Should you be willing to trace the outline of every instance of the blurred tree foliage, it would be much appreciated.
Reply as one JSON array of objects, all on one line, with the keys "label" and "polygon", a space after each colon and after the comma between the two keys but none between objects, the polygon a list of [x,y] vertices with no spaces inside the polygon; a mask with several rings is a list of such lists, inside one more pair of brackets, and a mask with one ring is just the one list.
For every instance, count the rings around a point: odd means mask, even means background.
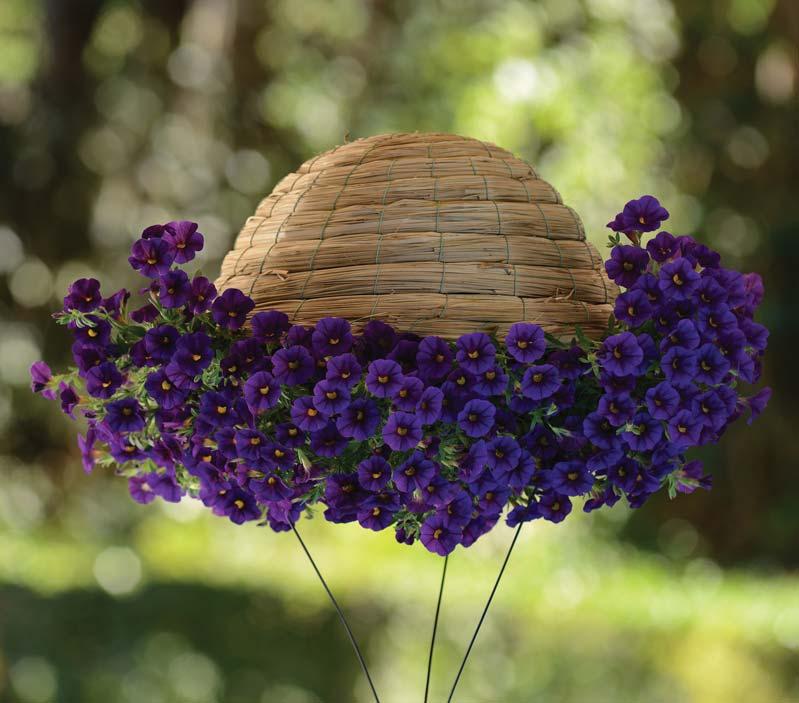
[{"label": "blurred tree foliage", "polygon": [[[108,291],[138,284],[125,269],[128,246],[146,224],[184,217],[200,221],[208,246],[197,264],[212,277],[240,224],[282,175],[315,153],[348,139],[389,131],[442,130],[492,140],[532,161],[582,215],[594,243],[604,246],[606,222],[627,199],[651,191],[672,210],[671,232],[695,234],[722,252],[731,266],[763,272],[767,289],[764,321],[773,331],[764,379],[777,391],[767,414],[751,429],[738,428],[704,456],[716,477],[715,491],[672,502],[660,498],[633,515],[618,508],[603,536],[668,553],[675,563],[746,565],[767,573],[799,565],[799,452],[792,436],[799,417],[790,330],[798,327],[796,170],[799,7],[793,0],[217,0],[3,0],[0,4],[0,486],[0,550],[17,556],[0,560],[0,579],[46,591],[88,583],[77,577],[56,587],[65,573],[97,576],[95,557],[74,561],[85,541],[123,544],[138,532],[144,512],[130,509],[119,486],[106,486],[95,476],[90,490],[75,463],[74,428],[27,391],[27,366],[38,357],[57,365],[68,362],[68,340],[48,318],[70,280],[94,272]],[[781,688],[760,687],[760,663],[731,648],[719,655],[727,666],[749,666],[755,701],[788,701],[796,678],[783,671],[783,647],[796,647],[790,626],[780,625],[779,643],[762,650]],[[13,589],[3,594],[0,609],[12,607],[19,618],[0,622],[3,639],[20,636],[28,613],[111,608],[99,595],[46,601]],[[119,617],[136,621],[167,606],[168,590],[131,602]],[[224,618],[226,597],[196,588],[185,596]],[[724,695],[694,688],[678,700],[731,702],[746,689]],[[21,681],[48,677],[35,657],[16,672]],[[632,700],[636,677],[630,675],[610,700]],[[263,699],[290,703],[316,700],[286,691]],[[660,692],[648,689],[646,701],[669,700],[669,678]],[[662,646],[694,648],[706,640],[688,639]],[[551,696],[581,693],[553,687]],[[328,695],[312,684],[307,695]],[[20,652],[4,647],[12,662]],[[275,585],[278,600],[289,592]]]}]

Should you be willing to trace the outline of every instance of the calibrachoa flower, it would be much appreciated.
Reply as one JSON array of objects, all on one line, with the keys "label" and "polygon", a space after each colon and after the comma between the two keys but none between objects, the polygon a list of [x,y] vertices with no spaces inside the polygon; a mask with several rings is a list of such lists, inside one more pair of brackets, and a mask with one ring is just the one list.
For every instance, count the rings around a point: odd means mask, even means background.
[{"label": "calibrachoa flower", "polygon": [[289,530],[302,514],[321,502],[328,522],[356,522],[370,531],[392,528],[402,544],[418,542],[439,555],[473,544],[505,515],[509,526],[540,519],[562,522],[580,500],[585,511],[611,506],[623,498],[636,508],[662,487],[672,495],[710,487],[710,478],[688,451],[717,440],[739,416],[750,422],[764,411],[771,389],[747,392],[743,385],[758,382],[769,331],[753,319],[764,294],[762,278],[725,269],[717,253],[690,237],[660,232],[639,247],[640,234],[656,230],[669,215],[651,195],[629,202],[610,225],[634,244],[622,245],[614,234],[606,272],[621,288],[607,332],[601,340],[552,338],[539,326],[523,320],[510,326],[503,340],[478,331],[453,341],[434,336],[422,338],[373,319],[358,333],[344,318],[323,318],[312,327],[294,325],[284,311],[261,310],[240,290],[221,291],[203,276],[190,279],[175,265],[191,261],[204,243],[195,223],[175,222],[147,228],[131,250],[130,266],[152,280],[129,310],[127,290],[103,299],[96,279],[80,279],[71,284],[57,319],[72,332],[74,368],[61,375],[39,361],[31,369],[31,388],[88,426],[78,442],[85,471],[117,470],[127,478],[134,501],[198,499],[212,511],[235,522],[260,521],[278,531]]}]

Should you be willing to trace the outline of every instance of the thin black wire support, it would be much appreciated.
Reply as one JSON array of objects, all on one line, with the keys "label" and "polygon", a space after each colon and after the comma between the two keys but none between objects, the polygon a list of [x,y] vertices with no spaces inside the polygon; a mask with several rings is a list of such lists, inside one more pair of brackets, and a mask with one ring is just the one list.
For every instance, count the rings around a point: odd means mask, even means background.
[{"label": "thin black wire support", "polygon": [[448,697],[447,703],[451,703],[457,686],[477,637],[498,587],[512,552],[516,543],[523,523],[520,523],[517,528],[490,594],[461,663]]},{"label": "thin black wire support", "polygon": [[306,555],[323,586],[341,621],[346,631],[362,670],[367,680],[376,703],[381,703],[377,693],[363,655],[347,620],[343,612],[326,582],[298,531],[292,523],[292,529]]},{"label": "thin black wire support", "polygon": [[428,660],[425,688],[424,697],[424,703],[428,703],[429,690],[434,649],[435,645],[440,612],[448,563],[448,554],[444,560],[440,585],[434,620]]}]

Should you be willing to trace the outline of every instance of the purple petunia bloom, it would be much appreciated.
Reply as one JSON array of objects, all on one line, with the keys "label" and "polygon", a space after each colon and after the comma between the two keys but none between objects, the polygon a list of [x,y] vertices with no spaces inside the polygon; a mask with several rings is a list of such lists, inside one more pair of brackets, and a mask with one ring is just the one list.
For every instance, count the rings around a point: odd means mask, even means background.
[{"label": "purple petunia bloom", "polygon": [[336,381],[323,379],[314,386],[313,394],[314,406],[321,412],[328,416],[334,415],[343,411],[350,404],[350,393],[346,386]]},{"label": "purple petunia bloom", "polygon": [[204,239],[202,234],[198,232],[198,224],[190,221],[175,221],[165,224],[162,236],[163,240],[169,243],[176,253],[174,259],[175,263],[182,264],[186,263],[195,258],[196,253],[202,250],[204,243]]},{"label": "purple petunia bloom", "polygon": [[659,228],[662,222],[670,217],[668,211],[660,205],[659,201],[654,196],[645,195],[637,199],[628,201],[622,210],[608,226],[615,231],[630,233],[634,231],[643,232],[649,232]]},{"label": "purple petunia bloom", "polygon": [[234,401],[229,392],[206,391],[200,398],[199,409],[199,419],[204,420],[209,423],[215,428],[222,426],[231,426],[237,424],[239,419],[237,415]]},{"label": "purple petunia bloom", "polygon": [[597,412],[589,414],[583,422],[582,430],[585,436],[592,444],[601,449],[611,450],[617,447],[619,442],[616,432],[616,428],[604,417]]},{"label": "purple petunia bloom", "polygon": [[500,366],[495,366],[485,371],[477,376],[474,385],[474,391],[485,397],[502,395],[506,392],[508,384],[508,375],[506,375]]},{"label": "purple petunia bloom", "polygon": [[496,410],[494,405],[487,401],[479,399],[474,399],[467,402],[458,415],[458,424],[467,436],[475,438],[484,436],[492,429],[494,422],[494,418]]},{"label": "purple petunia bloom", "polygon": [[326,370],[326,378],[329,380],[338,381],[350,389],[357,385],[360,380],[362,368],[353,354],[348,353],[333,357],[328,360]]},{"label": "purple petunia bloom", "polygon": [[417,404],[416,413],[419,418],[424,425],[429,425],[435,423],[441,416],[444,394],[440,389],[433,386],[428,386],[422,393]]},{"label": "purple petunia bloom", "polygon": [[281,394],[280,386],[271,374],[265,371],[261,371],[254,374],[244,383],[244,396],[248,407],[253,414],[260,414],[272,408],[277,404]]},{"label": "purple petunia bloom", "polygon": [[187,306],[188,311],[196,315],[206,312],[210,307],[217,294],[216,286],[205,277],[201,276],[195,276],[191,282],[191,290]]},{"label": "purple petunia bloom", "polygon": [[256,520],[260,519],[262,515],[262,510],[258,505],[254,497],[248,493],[242,490],[233,490],[226,493],[219,507],[220,513],[227,516],[234,524],[242,524],[247,521]]},{"label": "purple petunia bloom", "polygon": [[521,448],[516,440],[510,437],[504,436],[498,436],[486,444],[486,462],[496,480],[503,480],[505,475],[515,469],[521,457]]},{"label": "purple petunia bloom", "polygon": [[95,451],[95,446],[97,439],[97,432],[94,424],[90,422],[85,436],[78,434],[77,439],[82,461],[82,465],[85,473],[90,474],[93,470],[96,462]]},{"label": "purple petunia bloom", "polygon": [[456,526],[448,524],[444,517],[438,514],[434,514],[423,522],[420,533],[420,540],[427,550],[441,556],[446,556],[452,552],[459,543],[461,539],[462,533]]},{"label": "purple petunia bloom", "polygon": [[100,306],[102,302],[102,297],[100,291],[100,283],[97,279],[91,278],[82,278],[75,281],[69,286],[67,296],[63,299],[64,310],[77,310],[83,312],[89,312]]},{"label": "purple petunia bloom", "polygon": [[597,407],[597,413],[606,418],[614,427],[618,427],[626,423],[634,415],[636,408],[635,401],[627,394],[605,393],[599,400]]},{"label": "purple petunia bloom", "polygon": [[558,523],[564,520],[570,513],[572,509],[572,504],[568,496],[552,493],[546,493],[538,500],[538,510],[540,514],[544,519],[554,523]]},{"label": "purple petunia bloom", "polygon": [[649,256],[646,250],[630,245],[620,245],[613,247],[611,253],[611,258],[605,261],[605,269],[608,276],[621,287],[629,288],[633,286],[646,269],[649,263]]},{"label": "purple petunia bloom", "polygon": [[69,326],[77,343],[79,343],[84,346],[89,346],[101,349],[105,347],[109,344],[111,336],[111,327],[110,323],[93,315],[89,315],[85,318],[89,324],[81,325],[71,322]]},{"label": "purple petunia bloom", "polygon": [[186,273],[181,270],[177,269],[169,271],[159,279],[159,286],[158,293],[159,301],[164,307],[171,308],[179,308],[187,304],[192,296],[192,285]]},{"label": "purple petunia bloom", "polygon": [[704,426],[709,427],[718,432],[726,424],[729,414],[726,404],[721,396],[714,390],[710,390],[696,396],[693,400],[691,408],[693,412],[700,420]]},{"label": "purple petunia bloom", "polygon": [[250,467],[258,469],[266,469],[273,468],[275,464],[268,455],[266,450],[267,440],[265,436],[260,432],[256,430],[246,429],[235,430],[234,440],[236,456],[241,459]]},{"label": "purple petunia bloom", "polygon": [[180,335],[177,329],[171,325],[161,325],[147,330],[144,337],[145,348],[149,356],[158,363],[165,363],[169,362],[177,347],[177,342]]},{"label": "purple petunia bloom", "polygon": [[284,334],[288,332],[291,327],[288,317],[285,313],[275,310],[268,310],[270,311],[259,312],[254,315],[251,320],[253,335],[259,342],[272,345],[280,342]]},{"label": "purple petunia bloom", "polygon": [[561,380],[557,369],[553,364],[531,365],[525,372],[521,384],[521,391],[524,396],[534,401],[540,401],[549,398],[560,388]]},{"label": "purple petunia bloom", "polygon": [[505,344],[509,354],[517,361],[521,363],[530,363],[538,360],[544,354],[546,347],[545,333],[540,326],[530,323],[520,322],[512,325],[509,330],[505,340]]},{"label": "purple petunia bloom", "polygon": [[105,419],[106,424],[112,431],[120,433],[135,432],[139,431],[144,428],[145,422],[143,414],[143,409],[136,399],[131,397],[127,397],[119,400],[108,403],[105,407],[106,414]]},{"label": "purple petunia bloom", "polygon": [[391,478],[392,470],[388,462],[380,456],[373,456],[361,462],[358,467],[358,480],[362,487],[369,491],[378,492],[383,490]]},{"label": "purple petunia bloom", "polygon": [[419,344],[416,355],[416,361],[420,375],[427,380],[437,380],[447,375],[452,367],[452,352],[448,343],[440,337],[431,336],[423,339]]},{"label": "purple petunia bloom", "polygon": [[680,319],[674,327],[668,331],[668,335],[661,341],[661,351],[665,352],[669,348],[673,346],[679,346],[689,350],[698,348],[701,340],[699,333],[693,321],[688,319]]},{"label": "purple petunia bloom", "polygon": [[334,356],[348,352],[352,348],[353,339],[349,322],[341,318],[328,317],[320,319],[317,323],[312,334],[312,345],[315,352],[322,356]]},{"label": "purple petunia bloom", "polygon": [[272,355],[272,373],[276,380],[282,385],[294,386],[303,384],[312,378],[315,372],[315,366],[313,358],[308,350],[301,346],[291,346],[286,349],[280,349]]},{"label": "purple petunia bloom", "polygon": [[58,395],[60,402],[62,412],[74,420],[74,409],[78,404],[80,400],[75,390],[71,385],[64,382],[59,383]]},{"label": "purple petunia bloom", "polygon": [[279,477],[274,475],[270,475],[260,479],[253,479],[249,481],[248,487],[255,497],[262,503],[270,503],[284,500],[290,498],[294,491]]},{"label": "purple petunia bloom", "polygon": [[321,430],[311,432],[310,442],[311,450],[320,456],[327,457],[332,457],[340,455],[346,449],[348,442],[347,438],[343,437],[338,430],[334,422],[329,421]]},{"label": "purple petunia bloom", "polygon": [[673,257],[676,252],[678,247],[676,238],[668,232],[661,231],[647,243],[646,248],[653,260],[659,263],[663,263]]},{"label": "purple petunia bloom", "polygon": [[684,300],[692,296],[699,286],[701,281],[700,275],[695,270],[689,260],[683,257],[665,264],[661,268],[658,276],[660,289],[668,299],[677,301]]},{"label": "purple petunia bloom", "polygon": [[145,277],[155,279],[166,274],[169,270],[175,258],[176,253],[173,247],[167,242],[159,238],[137,240],[132,246],[131,255],[128,260],[132,268]]},{"label": "purple petunia bloom", "polygon": [[668,420],[676,413],[679,408],[680,402],[680,396],[677,390],[668,381],[664,381],[646,391],[645,399],[648,411],[651,417],[657,420]]},{"label": "purple petunia bloom", "polygon": [[692,384],[697,372],[697,352],[693,350],[685,349],[681,347],[673,347],[664,354],[661,360],[661,367],[667,379],[675,386],[683,386]]},{"label": "purple petunia bloom", "polygon": [[577,460],[557,462],[550,472],[549,481],[549,487],[559,495],[576,496],[589,492],[594,484],[594,479],[583,461]]},{"label": "purple petunia bloom", "polygon": [[685,447],[697,444],[703,425],[699,418],[693,414],[690,410],[684,409],[675,414],[669,423],[668,427],[669,437],[672,443],[677,446]]},{"label": "purple petunia bloom", "polygon": [[151,473],[129,478],[128,483],[129,493],[134,501],[141,504],[148,504],[155,500],[156,496],[152,484],[156,482],[158,478],[157,473]]},{"label": "purple petunia bloom", "polygon": [[382,431],[382,435],[385,442],[390,448],[396,451],[406,451],[416,446],[422,440],[422,424],[417,415],[406,412],[398,411],[390,414]]},{"label": "purple petunia bloom", "polygon": [[105,399],[110,398],[122,384],[123,378],[116,366],[113,362],[108,361],[95,366],[86,373],[86,389],[88,393],[94,397]]},{"label": "purple petunia bloom", "polygon": [[642,412],[635,415],[632,420],[627,431],[622,432],[621,437],[633,451],[642,452],[651,451],[659,442],[663,434],[663,429],[661,423],[657,420]]},{"label": "purple petunia bloom", "polygon": [[244,324],[248,315],[255,306],[253,300],[237,289],[230,288],[226,290],[213,301],[211,308],[212,317],[219,326],[233,330],[240,329]]},{"label": "purple petunia bloom", "polygon": [[38,361],[30,366],[31,386],[31,390],[35,393],[40,393],[46,399],[51,400],[55,398],[55,391],[47,387],[52,382],[52,373],[48,365],[43,361]]},{"label": "purple petunia bloom", "polygon": [[312,396],[303,396],[295,400],[291,409],[291,418],[293,423],[302,430],[311,432],[321,430],[327,423],[327,418],[314,405]]},{"label": "purple petunia bloom", "polygon": [[601,349],[598,353],[598,357],[603,369],[615,376],[637,375],[641,364],[644,358],[644,354],[635,336],[629,332],[624,332],[608,337],[604,342]]},{"label": "purple petunia bloom", "polygon": [[743,399],[744,405],[750,409],[750,416],[747,421],[747,424],[751,425],[754,420],[764,411],[772,395],[772,391],[770,387],[764,387],[756,394],[748,398]]},{"label": "purple petunia bloom", "polygon": [[398,389],[391,395],[394,406],[398,409],[407,412],[413,412],[416,408],[417,404],[421,398],[424,388],[423,382],[418,378],[411,376],[404,376],[401,380]]},{"label": "purple petunia bloom", "polygon": [[367,398],[360,398],[351,402],[342,412],[336,422],[337,429],[345,437],[354,439],[358,441],[365,441],[374,435],[380,420],[379,410],[374,402]]},{"label": "purple petunia bloom", "polygon": [[620,321],[624,322],[630,327],[637,327],[641,325],[649,319],[653,310],[647,295],[644,291],[634,289],[623,293],[617,297],[614,306],[614,316]]},{"label": "purple petunia bloom", "polygon": [[422,452],[418,451],[414,451],[412,455],[405,461],[393,470],[392,476],[394,483],[399,491],[406,493],[411,493],[416,490],[424,489],[433,479],[437,472],[437,465],[432,461],[426,458]]},{"label": "purple petunia bloom", "polygon": [[730,369],[730,363],[722,354],[716,346],[710,343],[706,343],[699,348],[696,359],[697,361],[695,379],[700,382],[709,385],[716,385],[722,382],[724,377]]},{"label": "purple petunia bloom", "polygon": [[472,333],[461,336],[456,343],[456,360],[463,369],[473,374],[479,374],[493,367],[495,362],[496,350],[489,337],[483,333]]},{"label": "purple petunia bloom", "polygon": [[401,367],[395,361],[383,359],[370,362],[365,380],[365,384],[368,390],[377,397],[383,398],[392,396],[399,388],[403,379]]},{"label": "purple petunia bloom", "polygon": [[165,370],[161,369],[153,373],[149,374],[145,382],[145,388],[150,396],[165,410],[171,410],[180,406],[184,403],[187,397],[187,393],[176,385],[168,376]]},{"label": "purple petunia bloom", "polygon": [[213,359],[214,355],[211,338],[203,332],[196,332],[179,337],[176,343],[172,361],[184,373],[193,377],[198,375],[208,367]]}]

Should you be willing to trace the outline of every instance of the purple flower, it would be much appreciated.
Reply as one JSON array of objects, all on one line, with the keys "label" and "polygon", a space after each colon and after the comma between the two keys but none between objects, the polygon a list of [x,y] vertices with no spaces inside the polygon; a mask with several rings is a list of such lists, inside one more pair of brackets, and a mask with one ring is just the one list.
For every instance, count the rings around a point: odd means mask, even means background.
[{"label": "purple flower", "polygon": [[416,446],[422,440],[422,423],[416,415],[406,412],[398,411],[389,415],[388,419],[382,431],[382,435],[385,442],[390,448],[396,451],[406,451]]},{"label": "purple flower", "polygon": [[131,397],[127,397],[119,400],[108,403],[105,407],[105,422],[112,431],[121,433],[136,432],[144,428],[145,424],[142,408],[136,399]]},{"label": "purple flower", "polygon": [[281,385],[294,386],[303,384],[312,378],[315,372],[315,363],[310,353],[304,346],[291,346],[286,349],[280,349],[272,355],[272,373]]},{"label": "purple flower", "polygon": [[75,390],[71,385],[64,382],[59,383],[59,398],[62,412],[71,418],[75,419],[73,412],[75,407],[79,404],[79,398]]},{"label": "purple flower", "polygon": [[268,469],[274,467],[274,463],[267,454],[266,449],[267,441],[265,436],[260,432],[256,430],[246,429],[236,430],[234,436],[236,455],[251,467],[259,469]]},{"label": "purple flower", "polygon": [[646,248],[653,260],[659,263],[662,263],[673,257],[677,250],[677,241],[673,235],[665,231],[661,231],[647,243]]},{"label": "purple flower", "polygon": [[312,343],[314,351],[323,356],[334,356],[348,352],[352,348],[353,339],[349,322],[341,318],[328,317],[320,319],[317,323],[312,334]]},{"label": "purple flower", "polygon": [[196,315],[207,311],[210,307],[217,294],[215,285],[205,277],[201,276],[195,276],[191,282],[191,290],[189,299],[187,305],[187,309],[192,313]]},{"label": "purple flower", "polygon": [[645,271],[649,263],[649,256],[646,250],[629,245],[614,246],[611,252],[611,258],[605,261],[605,270],[609,277],[620,286],[630,288]]},{"label": "purple flower", "polygon": [[667,381],[664,381],[646,391],[645,399],[648,411],[651,417],[658,420],[668,420],[676,413],[679,408],[680,402],[680,396],[677,390]]},{"label": "purple flower", "polygon": [[214,428],[221,426],[231,426],[236,424],[238,419],[234,403],[229,395],[225,393],[214,391],[208,391],[200,397],[199,412],[199,418],[204,420],[211,424]]},{"label": "purple flower", "polygon": [[177,341],[172,361],[181,371],[189,376],[194,377],[198,375],[209,366],[214,356],[210,337],[203,332],[196,332],[180,337]]},{"label": "purple flower", "polygon": [[366,387],[375,397],[383,398],[392,396],[399,388],[403,379],[401,367],[395,361],[389,360],[375,360],[369,364],[368,371],[365,380]]},{"label": "purple flower", "polygon": [[537,402],[551,397],[561,387],[561,380],[557,369],[553,364],[531,365],[525,372],[521,384],[521,392],[525,397]]},{"label": "purple flower", "polygon": [[489,337],[483,333],[472,333],[461,336],[456,343],[456,359],[461,367],[470,373],[479,374],[493,367],[495,362],[496,350]]},{"label": "purple flower", "polygon": [[439,337],[431,336],[423,339],[419,344],[416,355],[416,361],[420,374],[427,380],[437,380],[447,375],[452,367],[452,352],[448,343]]},{"label": "purple flower", "polygon": [[260,414],[272,408],[277,404],[281,394],[280,386],[271,374],[265,371],[261,371],[254,374],[247,380],[244,386],[244,396],[248,407],[253,414]]},{"label": "purple flower", "polygon": [[504,480],[506,474],[512,471],[517,466],[521,456],[521,448],[517,442],[513,438],[505,436],[498,436],[486,444],[486,462],[496,480]]},{"label": "purple flower", "polygon": [[130,315],[131,320],[139,324],[144,324],[154,322],[160,315],[159,311],[152,303],[147,303],[147,304],[131,312]]},{"label": "purple flower", "polygon": [[291,418],[293,423],[302,430],[311,432],[321,430],[327,423],[327,419],[314,405],[312,396],[303,396],[295,400],[291,409]]},{"label": "purple flower", "polygon": [[542,495],[538,502],[538,510],[542,518],[554,523],[558,523],[564,520],[572,510],[572,504],[568,496],[552,493]]},{"label": "purple flower", "polygon": [[420,379],[410,376],[404,376],[401,380],[398,388],[392,395],[392,399],[395,407],[400,410],[408,412],[413,412],[416,408],[417,404],[421,398],[424,389],[424,385]]},{"label": "purple flower", "polygon": [[86,318],[88,324],[84,325],[79,325],[73,322],[69,326],[74,336],[75,340],[84,346],[90,346],[100,349],[109,344],[111,336],[111,327],[108,322],[93,315],[88,315]]},{"label": "purple flower", "polygon": [[[88,370],[106,360],[107,357],[104,349],[91,346],[86,346],[76,341],[71,348],[73,359],[79,371],[79,375],[84,376]],[[140,340],[131,350],[131,356],[134,357],[134,350],[139,344],[143,350],[143,340]],[[136,364],[140,366],[145,364]],[[133,362],[136,363],[135,357]]]},{"label": "purple flower", "polygon": [[288,447],[295,448],[301,446],[305,443],[305,434],[294,424],[290,422],[278,424],[275,429],[275,436],[278,442]]},{"label": "purple flower", "polygon": [[622,432],[621,437],[633,451],[642,452],[651,451],[659,442],[663,434],[663,429],[661,423],[643,412],[635,415],[629,425],[627,431]]},{"label": "purple flower", "polygon": [[173,221],[165,225],[162,237],[164,241],[168,242],[173,248],[176,253],[174,261],[179,264],[183,264],[188,262],[195,258],[196,253],[203,249],[204,241],[203,235],[197,231],[199,224],[189,221]]},{"label": "purple flower", "polygon": [[362,487],[369,491],[375,492],[379,492],[383,490],[391,478],[392,471],[390,466],[386,460],[379,456],[373,456],[361,462],[358,466],[358,480]]},{"label": "purple flower", "polygon": [[614,306],[614,315],[617,320],[624,322],[631,327],[637,327],[641,325],[649,319],[653,310],[647,295],[644,291],[634,289],[623,293],[617,297]]},{"label": "purple flower", "polygon": [[158,478],[157,473],[150,473],[129,478],[128,483],[129,493],[134,501],[141,504],[146,504],[150,503],[155,499],[156,495],[151,484],[156,482]]},{"label": "purple flower", "polygon": [[77,310],[83,312],[90,312],[102,304],[102,297],[100,293],[100,283],[97,279],[91,278],[82,278],[73,282],[68,289],[68,295],[64,298],[63,302],[65,310]]},{"label": "purple flower", "polygon": [[704,426],[709,427],[718,433],[727,421],[729,413],[726,404],[720,395],[715,390],[710,390],[696,396],[692,402],[692,411],[700,420]]},{"label": "purple flower", "polygon": [[661,367],[666,377],[673,385],[680,386],[692,384],[697,372],[697,352],[680,347],[673,347],[664,354],[661,360]]},{"label": "purple flower", "polygon": [[431,386],[426,388],[422,393],[417,404],[416,411],[418,417],[424,425],[429,425],[434,423],[440,418],[444,396],[443,392],[438,388]]},{"label": "purple flower", "polygon": [[660,289],[668,299],[678,301],[690,298],[700,285],[701,279],[699,274],[695,271],[693,266],[687,258],[683,257],[663,265],[658,276]]},{"label": "purple flower", "polygon": [[442,516],[438,514],[434,514],[423,522],[420,533],[420,540],[427,550],[441,556],[446,556],[454,550],[461,540],[462,532],[456,526],[447,524],[447,520]]},{"label": "purple flower", "polygon": [[494,423],[494,418],[496,410],[493,404],[487,401],[479,399],[474,399],[467,402],[458,415],[458,424],[467,436],[476,438],[486,435],[491,429]]},{"label": "purple flower", "polygon": [[628,201],[624,207],[622,212],[617,215],[615,220],[607,225],[613,230],[627,233],[635,231],[642,232],[649,232],[659,228],[662,222],[669,218],[669,212],[662,207],[657,199],[650,195],[645,195],[637,199]]},{"label": "purple flower", "polygon": [[388,527],[394,520],[394,516],[400,508],[400,503],[399,498],[396,494],[390,493],[378,493],[380,494],[370,496],[363,501],[360,506],[357,515],[357,520],[362,527],[376,531],[379,531]]},{"label": "purple flower", "polygon": [[192,286],[187,275],[184,271],[176,269],[169,271],[159,279],[159,287],[158,291],[159,301],[162,305],[168,308],[179,308],[188,303],[192,296]]},{"label": "purple flower", "polygon": [[30,366],[31,386],[31,390],[35,393],[41,393],[44,398],[51,400],[55,398],[55,391],[47,387],[52,382],[52,373],[48,365],[43,361],[38,361]]},{"label": "purple flower", "polygon": [[253,479],[249,481],[248,487],[260,502],[275,502],[284,500],[290,498],[293,493],[292,489],[286,485],[279,476],[271,475],[259,480]]},{"label": "purple flower", "polygon": [[738,332],[738,320],[736,316],[726,305],[721,304],[711,307],[704,307],[699,310],[699,328],[706,339],[715,339],[720,336],[731,334]]},{"label": "purple flower", "polygon": [[616,428],[604,417],[597,412],[588,414],[583,422],[582,430],[585,436],[592,444],[601,449],[613,449],[618,445],[619,441],[616,432]]},{"label": "purple flower", "polygon": [[111,397],[122,384],[123,378],[121,374],[114,363],[110,362],[104,362],[90,369],[86,374],[86,389],[89,394],[95,397],[106,399]]},{"label": "purple flower", "polygon": [[154,279],[167,273],[175,259],[175,250],[169,243],[161,239],[139,239],[132,245],[131,254],[128,260],[132,268],[139,271],[141,275]]},{"label": "purple flower", "polygon": [[511,326],[505,340],[505,344],[509,354],[517,361],[521,363],[530,363],[538,360],[544,354],[546,347],[546,342],[543,330],[539,325],[519,321]]},{"label": "purple flower", "polygon": [[474,391],[485,397],[502,395],[506,392],[508,383],[508,376],[504,372],[500,366],[494,366],[477,376],[474,386]]},{"label": "purple flower", "polygon": [[179,333],[177,329],[170,325],[161,325],[150,329],[146,332],[144,338],[145,348],[149,356],[154,360],[160,363],[166,363],[170,361],[177,347],[177,341],[179,337]]},{"label": "purple flower", "polygon": [[235,524],[242,524],[247,521],[256,520],[261,519],[262,511],[254,497],[242,490],[232,490],[226,493],[219,507],[221,514],[225,515]]},{"label": "purple flower", "polygon": [[332,457],[337,456],[343,453],[347,446],[348,440],[341,435],[336,427],[335,423],[330,421],[320,430],[312,432],[310,442],[311,450],[320,456],[327,457]]},{"label": "purple flower", "polygon": [[695,379],[700,382],[709,385],[716,385],[722,382],[724,377],[730,369],[730,363],[722,354],[716,346],[710,343],[706,343],[700,347],[697,353],[697,361]]},{"label": "purple flower", "polygon": [[744,405],[750,409],[750,416],[746,423],[750,425],[764,411],[772,395],[772,391],[770,387],[764,387],[756,394],[748,398],[743,399]]},{"label": "purple flower", "polygon": [[374,435],[380,420],[380,415],[377,407],[371,399],[365,398],[360,398],[351,402],[342,412],[336,422],[337,429],[345,437],[354,439],[358,441],[365,441]]},{"label": "purple flower", "polygon": [[594,479],[583,461],[576,460],[557,462],[550,472],[549,485],[556,493],[565,496],[577,496],[589,492],[594,484]]},{"label": "purple flower", "polygon": [[167,375],[166,370],[162,369],[150,374],[149,374],[145,382],[145,388],[150,396],[165,410],[171,410],[180,406],[184,403],[187,397],[187,393],[176,385]]},{"label": "purple flower", "polygon": [[226,290],[213,301],[211,308],[212,317],[219,326],[233,330],[240,329],[244,324],[248,315],[255,306],[253,300],[237,289],[232,288]]},{"label": "purple flower", "polygon": [[355,356],[348,353],[330,358],[327,363],[326,372],[326,377],[328,380],[337,381],[350,389],[357,385],[360,379],[362,369]]},{"label": "purple flower", "polygon": [[314,387],[313,395],[314,405],[318,410],[326,415],[331,416],[341,412],[350,404],[350,393],[346,386],[336,381],[332,381],[324,379],[317,383]]},{"label": "purple flower", "polygon": [[280,342],[284,334],[288,332],[291,327],[288,317],[285,313],[275,310],[264,311],[254,314],[251,320],[253,335],[258,341],[269,345],[276,344]]},{"label": "purple flower", "polygon": [[397,340],[397,335],[391,326],[379,320],[372,320],[364,326],[361,340],[363,344],[366,358],[373,359],[380,357],[384,357],[391,352],[395,345]]},{"label": "purple flower", "polygon": [[608,337],[597,355],[604,370],[616,376],[636,375],[643,360],[644,354],[635,336],[629,332],[622,333]]},{"label": "purple flower", "polygon": [[635,401],[627,394],[605,393],[599,400],[597,407],[597,413],[607,419],[614,427],[618,427],[626,423],[634,414],[636,407]]},{"label": "purple flower", "polygon": [[85,437],[79,434],[77,438],[79,448],[81,455],[82,463],[85,473],[91,473],[95,465],[95,453],[94,449],[97,438],[97,434],[95,425],[90,423],[87,430]]},{"label": "purple flower", "polygon": [[703,426],[699,418],[694,415],[690,410],[684,409],[675,414],[669,422],[668,427],[669,437],[672,443],[677,446],[685,447],[697,444]]}]

